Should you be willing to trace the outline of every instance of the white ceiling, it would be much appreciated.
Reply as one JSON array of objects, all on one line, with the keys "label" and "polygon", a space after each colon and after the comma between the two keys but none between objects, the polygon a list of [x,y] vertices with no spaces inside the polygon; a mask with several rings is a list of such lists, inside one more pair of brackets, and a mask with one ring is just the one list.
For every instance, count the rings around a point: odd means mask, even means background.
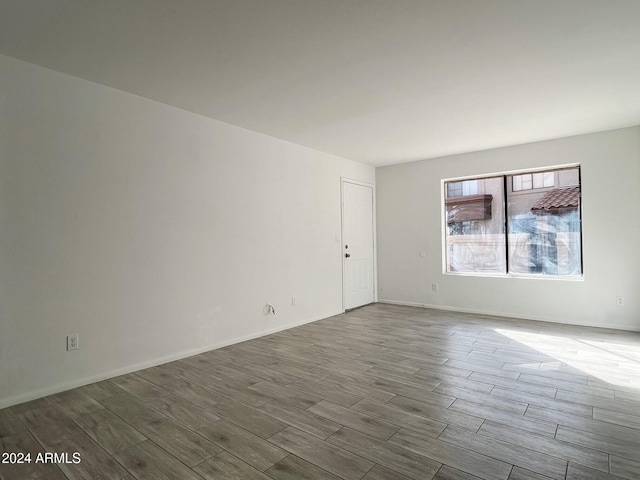
[{"label": "white ceiling", "polygon": [[0,0],[0,53],[302,145],[377,166],[498,147],[640,124],[640,0]]}]

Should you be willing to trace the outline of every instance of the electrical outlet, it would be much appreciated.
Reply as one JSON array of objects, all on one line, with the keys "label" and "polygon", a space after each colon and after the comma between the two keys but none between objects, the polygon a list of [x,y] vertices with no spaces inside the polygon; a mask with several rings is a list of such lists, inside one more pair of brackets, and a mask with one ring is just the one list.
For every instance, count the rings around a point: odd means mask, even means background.
[{"label": "electrical outlet", "polygon": [[79,349],[79,338],[78,334],[72,334],[67,336],[67,351],[75,350]]},{"label": "electrical outlet", "polygon": [[439,290],[439,285],[436,283],[432,283],[432,292],[438,292]]},{"label": "electrical outlet", "polygon": [[624,298],[621,296],[617,296],[616,299],[616,304],[619,306],[623,306],[624,304]]}]

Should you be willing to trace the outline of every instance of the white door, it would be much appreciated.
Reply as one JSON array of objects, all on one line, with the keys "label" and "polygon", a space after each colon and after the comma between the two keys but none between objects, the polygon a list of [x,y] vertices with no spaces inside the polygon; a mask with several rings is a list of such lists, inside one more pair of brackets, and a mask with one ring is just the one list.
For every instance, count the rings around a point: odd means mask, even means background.
[{"label": "white door", "polygon": [[343,295],[343,304],[344,310],[354,308],[374,302],[374,241],[373,218],[373,188],[369,186],[342,181],[342,200],[343,208],[342,217]]}]

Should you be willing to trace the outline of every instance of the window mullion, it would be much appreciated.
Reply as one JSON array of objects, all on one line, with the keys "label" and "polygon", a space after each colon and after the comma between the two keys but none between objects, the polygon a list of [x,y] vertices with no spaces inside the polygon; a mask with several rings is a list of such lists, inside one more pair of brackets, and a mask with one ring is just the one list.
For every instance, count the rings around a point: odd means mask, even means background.
[{"label": "window mullion", "polygon": [[505,247],[504,253],[505,255],[505,273],[508,274],[510,273],[509,262],[509,239],[508,206],[507,185],[508,179],[505,174],[503,177],[503,201],[504,223]]}]

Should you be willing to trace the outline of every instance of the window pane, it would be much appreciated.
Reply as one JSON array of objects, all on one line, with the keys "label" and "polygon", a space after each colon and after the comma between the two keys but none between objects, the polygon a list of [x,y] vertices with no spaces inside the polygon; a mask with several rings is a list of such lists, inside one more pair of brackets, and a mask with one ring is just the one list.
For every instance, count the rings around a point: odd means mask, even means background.
[{"label": "window pane", "polygon": [[522,190],[522,183],[521,176],[517,175],[516,175],[512,177],[512,187],[514,191],[517,191]]},{"label": "window pane", "polygon": [[[558,171],[559,184],[556,189],[541,191],[531,190],[531,192],[509,195],[507,202],[509,255],[508,260],[510,273],[519,273],[553,275],[581,275],[581,234],[580,201],[579,167]],[[554,172],[539,173],[542,185],[553,185]],[[534,174],[534,183],[537,174]]]},{"label": "window pane", "polygon": [[462,182],[463,195],[476,195],[478,192],[478,181],[476,180],[469,180],[471,181],[466,181]]},{"label": "window pane", "polygon": [[457,197],[462,195],[462,182],[447,182],[447,198]]},{"label": "window pane", "polygon": [[533,188],[535,189],[542,188],[543,186],[543,173],[534,173],[533,176]]},{"label": "window pane", "polygon": [[446,200],[446,260],[448,272],[465,272],[506,273],[506,254],[504,220],[504,197],[503,176],[473,180],[476,194],[479,190],[484,193],[466,200],[464,196],[459,198]]}]

